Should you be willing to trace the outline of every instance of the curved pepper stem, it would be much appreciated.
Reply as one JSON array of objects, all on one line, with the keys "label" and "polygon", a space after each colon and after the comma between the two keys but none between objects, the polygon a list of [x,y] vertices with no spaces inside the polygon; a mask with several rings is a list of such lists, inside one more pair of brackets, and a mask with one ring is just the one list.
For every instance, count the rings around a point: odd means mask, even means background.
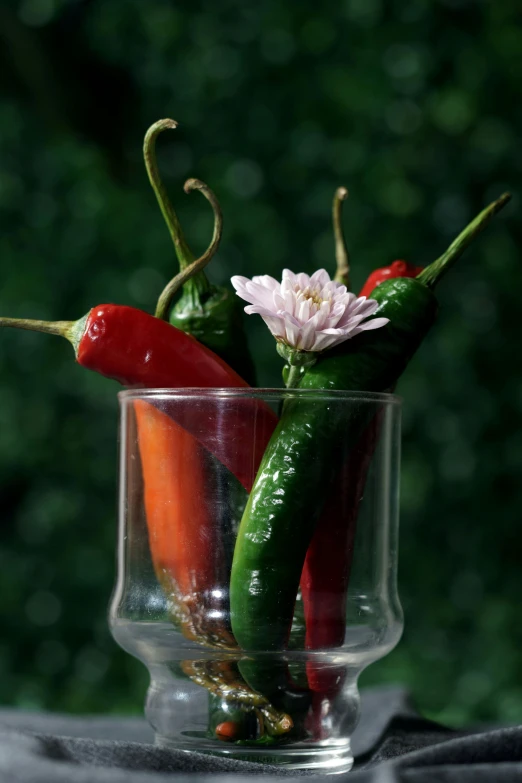
[{"label": "curved pepper stem", "polygon": [[84,333],[88,314],[77,321],[59,321],[53,322],[40,320],[0,317],[0,327],[9,327],[46,333],[61,336],[68,340],[72,345],[76,354],[78,349],[79,344]]},{"label": "curved pepper stem", "polygon": [[[164,185],[161,179],[157,163],[155,146],[157,137],[163,130],[178,128],[178,123],[173,119],[162,119],[153,124],[148,130],[145,136],[143,150],[145,164],[148,176],[173,242],[181,271],[183,271],[194,262],[195,257],[188,245],[183,234],[178,218],[171,203]],[[195,301],[199,301],[200,297],[210,292],[211,287],[204,273],[199,272],[186,281],[186,291],[192,295]]]},{"label": "curved pepper stem", "polygon": [[143,152],[145,165],[150,183],[153,189],[173,242],[181,270],[193,262],[194,257],[186,242],[178,219],[161,178],[158,167],[155,148],[157,136],[164,130],[178,128],[178,123],[173,119],[162,119],[153,124],[146,133],[144,140]]},{"label": "curved pepper stem", "polygon": [[179,288],[195,275],[202,271],[212,258],[217,250],[222,237],[223,221],[220,205],[214,193],[204,182],[192,178],[185,182],[184,189],[187,194],[195,190],[200,190],[211,205],[214,213],[214,228],[211,242],[205,253],[199,258],[181,270],[167,285],[158,299],[155,316],[167,321],[172,300]]},{"label": "curved pepper stem", "polygon": [[349,291],[350,288],[350,274],[349,257],[342,225],[342,204],[349,196],[348,190],[344,187],[339,187],[336,191],[334,196],[332,213],[335,242],[336,272],[334,280],[346,286]]},{"label": "curved pepper stem", "polygon": [[488,224],[494,215],[498,212],[508,203],[511,198],[511,193],[504,193],[500,198],[493,202],[480,213],[461,233],[453,242],[443,255],[429,265],[415,278],[429,288],[433,288],[440,280],[443,276],[467,248],[472,241],[479,235]]}]

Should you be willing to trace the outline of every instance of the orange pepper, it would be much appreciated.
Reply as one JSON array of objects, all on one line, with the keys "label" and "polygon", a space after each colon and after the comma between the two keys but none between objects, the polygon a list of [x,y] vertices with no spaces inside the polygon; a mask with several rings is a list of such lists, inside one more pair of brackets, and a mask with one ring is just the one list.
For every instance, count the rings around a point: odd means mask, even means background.
[{"label": "orange pepper", "polygon": [[226,566],[226,557],[214,513],[211,495],[212,487],[207,478],[205,468],[207,453],[199,441],[166,414],[144,400],[136,400],[134,404],[144,487],[144,502],[152,561],[157,576],[172,604],[173,614],[180,622],[185,636],[228,646],[234,643],[228,628],[228,576]]}]

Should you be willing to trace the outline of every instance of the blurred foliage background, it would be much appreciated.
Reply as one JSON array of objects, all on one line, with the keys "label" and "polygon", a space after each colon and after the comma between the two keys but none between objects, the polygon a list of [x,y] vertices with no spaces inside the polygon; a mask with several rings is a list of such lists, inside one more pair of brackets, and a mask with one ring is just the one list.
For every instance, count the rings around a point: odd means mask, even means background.
[{"label": "blurred foliage background", "polygon": [[[522,416],[520,231],[522,30],[518,0],[331,0],[315,1],[199,0],[19,0],[0,7],[0,182],[1,314],[36,318],[76,319],[96,303],[114,301],[152,310],[159,292],[176,267],[172,247],[144,171],[140,150],[145,128],[162,116],[177,118],[181,127],[158,140],[158,161],[194,251],[205,248],[211,229],[211,213],[201,196],[182,194],[184,178],[195,175],[210,183],[221,199],[226,221],[225,237],[209,274],[219,283],[232,275],[334,268],[330,212],[333,190],[342,183],[351,189],[345,215],[356,287],[372,269],[402,257],[420,264],[433,260],[477,211],[508,188],[515,199],[440,287],[441,319],[400,383],[404,404],[400,588],[407,626],[399,648],[364,674],[361,683],[394,682],[407,685],[426,714],[451,723],[522,720],[521,529]],[[115,575],[117,386],[75,366],[70,346],[51,337],[9,330],[0,339],[0,703],[70,711],[141,712],[148,677],[142,666],[118,649],[107,631],[106,611]],[[280,365],[261,319],[250,319],[248,326],[263,385],[280,385]]]}]

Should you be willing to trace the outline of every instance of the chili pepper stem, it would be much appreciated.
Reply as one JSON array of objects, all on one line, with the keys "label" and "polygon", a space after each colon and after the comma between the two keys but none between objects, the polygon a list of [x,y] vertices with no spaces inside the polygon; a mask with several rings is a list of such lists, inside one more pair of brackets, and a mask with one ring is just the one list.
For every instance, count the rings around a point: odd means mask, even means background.
[{"label": "chili pepper stem", "polygon": [[174,129],[178,128],[178,123],[171,119],[162,119],[153,124],[145,134],[143,151],[145,164],[149,180],[172,238],[181,269],[183,269],[194,261],[194,257],[185,240],[179,221],[171,203],[164,185],[161,179],[157,163],[155,146],[157,137],[161,132],[167,129]]},{"label": "chili pepper stem", "polygon": [[[150,183],[153,189],[174,245],[175,251],[179,262],[180,270],[184,270],[193,263],[195,258],[186,241],[176,214],[160,176],[157,163],[155,146],[157,137],[163,130],[178,128],[178,123],[173,119],[162,119],[153,124],[148,130],[145,136],[143,150],[145,165]],[[197,301],[201,296],[210,292],[211,287],[203,271],[199,271],[187,280],[185,284],[185,292]]]},{"label": "chili pepper stem", "polygon": [[220,205],[214,193],[205,183],[200,180],[191,178],[185,182],[184,189],[187,194],[195,190],[200,190],[211,205],[214,213],[214,228],[211,242],[205,253],[199,258],[181,270],[167,285],[158,299],[155,316],[166,321],[173,298],[179,289],[189,280],[202,271],[212,258],[217,250],[222,237],[223,221]]},{"label": "chili pepper stem", "polygon": [[336,268],[335,281],[344,285],[350,290],[350,274],[349,257],[342,225],[342,204],[348,197],[348,190],[344,187],[339,187],[334,194],[332,215],[335,241]]},{"label": "chili pepper stem", "polygon": [[46,333],[61,336],[68,340],[72,345],[76,353],[80,341],[84,333],[88,314],[77,321],[61,321],[51,322],[40,320],[0,317],[0,327],[9,327]]},{"label": "chili pepper stem", "polygon": [[471,243],[482,231],[488,224],[494,215],[498,212],[508,203],[511,198],[511,193],[505,193],[500,198],[493,202],[487,207],[467,226],[442,255],[419,274],[416,279],[431,289],[439,282],[442,277],[463,253]]}]

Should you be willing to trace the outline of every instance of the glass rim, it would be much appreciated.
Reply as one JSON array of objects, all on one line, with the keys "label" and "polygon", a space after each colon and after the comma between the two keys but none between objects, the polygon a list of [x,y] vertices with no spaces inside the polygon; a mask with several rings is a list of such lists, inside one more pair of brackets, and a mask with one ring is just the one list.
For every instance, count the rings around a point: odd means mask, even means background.
[{"label": "glass rim", "polygon": [[130,401],[138,399],[160,400],[175,399],[224,399],[243,398],[274,399],[282,397],[318,398],[322,399],[363,401],[370,402],[378,402],[401,406],[403,400],[401,396],[391,393],[325,389],[293,389],[270,387],[195,387],[167,388],[153,388],[127,389],[117,393],[120,402]]}]

